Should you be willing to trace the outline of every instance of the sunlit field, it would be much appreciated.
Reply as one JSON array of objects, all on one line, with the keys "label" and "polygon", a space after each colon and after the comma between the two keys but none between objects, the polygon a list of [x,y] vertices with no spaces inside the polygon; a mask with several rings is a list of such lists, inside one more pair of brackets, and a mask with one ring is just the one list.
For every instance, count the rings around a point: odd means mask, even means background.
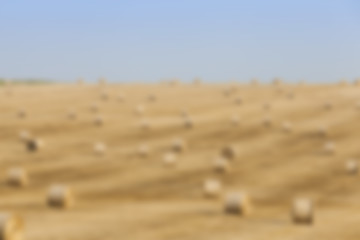
[{"label": "sunlit field", "polygon": [[140,239],[154,240],[169,239],[219,240],[242,239],[262,240],[271,239],[360,239],[360,178],[358,171],[360,128],[360,82],[342,82],[331,84],[288,83],[280,81],[265,84],[255,81],[244,83],[235,82],[212,84],[202,82],[184,83],[177,81],[165,81],[154,84],[113,84],[102,82],[91,84],[80,82],[69,84],[5,84],[0,87],[0,225],[1,239],[15,239],[22,234],[25,240],[99,240]]}]

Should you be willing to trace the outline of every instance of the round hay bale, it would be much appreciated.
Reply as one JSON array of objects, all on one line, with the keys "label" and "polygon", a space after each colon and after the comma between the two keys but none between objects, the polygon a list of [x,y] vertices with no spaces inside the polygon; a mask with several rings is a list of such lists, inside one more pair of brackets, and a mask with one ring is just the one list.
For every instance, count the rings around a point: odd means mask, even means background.
[{"label": "round hay bale", "polygon": [[346,163],[345,168],[346,172],[350,175],[357,175],[358,173],[358,161],[357,161],[353,159],[349,159]]},{"label": "round hay bale", "polygon": [[77,118],[77,114],[75,110],[68,110],[67,117],[69,120],[76,120]]},{"label": "round hay bale", "polygon": [[107,148],[105,144],[101,142],[98,142],[94,144],[94,150],[95,154],[100,155],[104,155],[107,149]]},{"label": "round hay bale", "polygon": [[120,102],[124,102],[126,98],[124,94],[119,94],[117,98],[118,101]]},{"label": "round hay bale", "polygon": [[44,144],[44,143],[41,139],[31,138],[33,139],[28,139],[26,142],[26,146],[28,151],[30,152],[34,152],[38,151],[43,148]]},{"label": "round hay bale", "polygon": [[328,143],[327,141],[324,145],[323,149],[326,154],[335,154],[336,152],[336,150],[335,143],[334,143],[330,141]]},{"label": "round hay bale", "polygon": [[147,98],[148,101],[150,102],[154,102],[158,99],[157,98],[154,94],[149,94]]},{"label": "round hay bale", "polygon": [[184,124],[185,128],[188,128],[189,129],[194,127],[194,122],[191,117],[185,117],[184,120]]},{"label": "round hay bale", "polygon": [[66,209],[72,207],[74,203],[74,199],[73,194],[69,187],[67,187],[63,185],[55,185],[51,186],[48,192],[47,199],[47,203],[50,207]]},{"label": "round hay bale", "polygon": [[333,103],[332,103],[328,101],[324,103],[323,104],[323,108],[326,110],[332,110],[333,108]]},{"label": "round hay bale", "polygon": [[287,97],[290,101],[291,100],[295,98],[295,94],[293,92],[289,92],[288,94],[287,92]]},{"label": "round hay bale", "polygon": [[5,213],[0,213],[0,240],[21,240],[25,238],[23,238],[24,232],[24,226],[23,219],[16,215]]},{"label": "round hay bale", "polygon": [[188,110],[184,109],[180,111],[180,116],[184,118],[188,118],[189,117],[189,113]]},{"label": "round hay bale", "polygon": [[103,91],[100,95],[100,99],[104,100],[102,101],[107,101],[109,98],[109,94],[107,92]]},{"label": "round hay bale", "polygon": [[150,152],[150,147],[148,146],[149,145],[143,144],[139,146],[138,149],[138,155],[141,157],[145,158],[149,156]]},{"label": "round hay bale", "polygon": [[176,138],[172,140],[171,145],[171,150],[174,152],[180,153],[186,151],[187,147],[187,146],[186,142],[182,139],[180,138]]},{"label": "round hay bale", "polygon": [[220,173],[225,173],[230,171],[230,165],[227,159],[226,159],[222,157],[219,157],[215,158],[215,159],[213,164],[215,172]]},{"label": "round hay bale", "polygon": [[94,103],[90,105],[90,111],[94,112],[98,112],[99,110],[99,105],[96,103]]},{"label": "round hay bale", "polygon": [[270,116],[266,116],[265,118],[264,116],[263,122],[263,126],[266,127],[271,127],[273,123],[272,122],[272,118]]},{"label": "round hay bale", "polygon": [[24,109],[20,109],[17,114],[18,118],[22,119],[27,117],[27,113]]},{"label": "round hay bale", "polygon": [[163,162],[164,166],[171,167],[175,166],[177,161],[177,158],[175,154],[171,152],[170,152],[163,154]]},{"label": "round hay bale", "polygon": [[234,214],[246,216],[251,212],[252,205],[251,207],[251,202],[248,196],[245,192],[233,192],[226,195],[224,207],[225,213],[230,214]]},{"label": "round hay bale", "polygon": [[27,185],[28,183],[28,178],[27,174],[25,170],[21,168],[10,168],[12,169],[8,170],[7,177],[7,181],[8,185],[16,187],[23,187]]},{"label": "round hay bale", "polygon": [[221,182],[215,179],[208,179],[204,181],[204,183],[203,188],[205,197],[212,198],[216,198],[220,196],[222,188]]},{"label": "round hay bale", "polygon": [[150,124],[149,120],[145,119],[142,119],[139,125],[142,130],[149,130],[151,128],[151,124]]},{"label": "round hay bale", "polygon": [[232,145],[228,145],[224,146],[221,150],[221,156],[223,156],[225,158],[229,160],[233,160],[237,157],[238,153],[236,148]]},{"label": "round hay bale", "polygon": [[19,137],[20,141],[25,142],[29,141],[31,137],[30,133],[28,131],[24,130],[23,130],[19,132]]},{"label": "round hay bale", "polygon": [[320,126],[317,131],[317,135],[320,135],[318,136],[323,137],[328,136],[329,132],[328,128],[325,126]]},{"label": "round hay bale", "polygon": [[134,110],[135,115],[140,116],[144,114],[145,108],[143,105],[140,104],[136,106]]},{"label": "round hay bale", "polygon": [[233,116],[232,116],[231,120],[231,124],[234,126],[238,126],[240,122],[240,120],[239,116],[235,116],[237,115]]},{"label": "round hay bale", "polygon": [[235,99],[235,104],[238,105],[242,105],[243,103],[243,99],[240,97],[239,97]]},{"label": "round hay bale", "polygon": [[101,116],[99,115],[95,117],[94,120],[94,124],[97,126],[102,126],[104,123],[104,118]]},{"label": "round hay bale", "polygon": [[263,109],[266,110],[270,110],[271,108],[271,104],[267,102],[263,104]]},{"label": "round hay bale", "polygon": [[278,86],[282,84],[283,82],[283,80],[281,78],[277,77],[275,78],[274,78],[272,82],[274,86]]},{"label": "round hay bale", "polygon": [[291,213],[292,219],[295,224],[307,224],[311,225],[312,224],[314,219],[313,212],[313,204],[311,200],[310,199],[302,198],[298,198],[293,201],[293,203]]},{"label": "round hay bale", "polygon": [[282,123],[282,130],[287,133],[293,132],[292,131],[292,124],[290,122],[286,121]]}]

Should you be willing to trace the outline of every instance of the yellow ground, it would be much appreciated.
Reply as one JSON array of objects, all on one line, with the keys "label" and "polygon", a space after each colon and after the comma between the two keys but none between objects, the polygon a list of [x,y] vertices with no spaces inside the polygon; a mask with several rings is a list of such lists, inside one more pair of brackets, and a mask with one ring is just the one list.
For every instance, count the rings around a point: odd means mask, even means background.
[{"label": "yellow ground", "polygon": [[[10,89],[0,88],[0,162],[1,166],[0,211],[18,213],[25,221],[25,236],[27,240],[84,239],[88,240],[127,239],[196,239],[213,240],[242,239],[360,239],[360,177],[346,174],[345,163],[350,158],[359,158],[360,112],[356,105],[360,98],[360,86],[348,85],[309,85],[258,86],[234,84],[212,85],[183,85],[171,86],[163,84],[151,85],[81,85],[62,85],[14,86]],[[216,199],[206,199],[203,195],[203,181],[209,178],[219,179],[223,185],[223,195],[230,191],[247,191],[254,205],[252,214],[246,217],[225,215],[223,209],[223,197]],[[76,200],[75,206],[67,210],[50,209],[45,203],[47,190],[52,183],[61,183],[72,187]],[[290,216],[290,208],[293,198],[301,196],[311,198],[315,204],[315,221],[313,226],[301,226],[292,224]],[[231,172],[224,174],[215,173],[213,169],[213,159],[218,156],[221,148],[230,143],[237,147],[239,155],[231,165]],[[165,168],[161,160],[172,140],[178,137],[188,142],[188,150],[180,155],[176,168]],[[29,172],[30,185],[21,189],[8,186],[5,181],[7,170],[12,167],[22,167]],[[45,142],[45,147],[36,153],[28,153],[19,138],[20,130],[27,130]],[[144,131],[138,126],[142,118],[134,114],[134,109],[139,103],[145,106],[144,118],[152,125],[148,131]],[[192,129],[184,128],[181,113],[185,109],[195,124]],[[94,155],[94,145],[98,141],[108,145],[105,156]],[[137,151],[140,144],[147,144],[152,150],[147,158],[138,157]],[[323,145],[332,140],[336,146],[336,154],[324,154]],[[285,133],[281,127],[284,121],[292,122],[293,128],[292,133]],[[328,137],[317,136],[317,130],[323,126],[329,127]],[[98,114],[104,118],[104,125],[100,127],[94,125],[93,120]],[[262,121],[267,116],[272,118],[273,124],[269,129],[263,126]],[[67,119],[67,112],[72,109],[77,112],[78,118],[74,120]],[[99,113],[90,112],[90,106],[96,101],[99,105]],[[231,120],[237,114],[241,120],[239,126],[232,126]],[[18,118],[17,113],[20,109],[26,110],[27,116],[23,119]],[[322,108],[325,102],[333,103],[333,107],[330,111]],[[150,93],[158,97],[154,103],[147,100]],[[101,92],[109,93],[109,100],[101,100]],[[244,101],[240,106],[234,102],[239,96]],[[232,88],[230,96],[224,96],[224,90]],[[268,101],[272,108],[264,110],[263,105]],[[126,100],[120,103],[117,98],[121,93]],[[292,92],[295,98],[288,98]]]}]

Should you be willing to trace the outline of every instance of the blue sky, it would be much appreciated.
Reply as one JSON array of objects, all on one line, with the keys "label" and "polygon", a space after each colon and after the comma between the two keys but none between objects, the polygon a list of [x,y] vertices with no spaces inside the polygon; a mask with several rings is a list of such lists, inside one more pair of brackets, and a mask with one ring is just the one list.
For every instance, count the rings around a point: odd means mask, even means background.
[{"label": "blue sky", "polygon": [[102,75],[112,81],[155,81],[165,78],[176,77],[188,81],[197,76],[209,81],[227,81],[231,79],[246,81],[255,76],[265,82],[275,77],[281,77],[285,80],[296,81],[303,79],[316,82],[334,81],[343,78],[351,80],[360,76],[360,1],[354,0],[219,0],[112,0],[0,0],[0,77],[13,78],[47,78],[62,81],[71,81],[81,76],[92,82]]}]

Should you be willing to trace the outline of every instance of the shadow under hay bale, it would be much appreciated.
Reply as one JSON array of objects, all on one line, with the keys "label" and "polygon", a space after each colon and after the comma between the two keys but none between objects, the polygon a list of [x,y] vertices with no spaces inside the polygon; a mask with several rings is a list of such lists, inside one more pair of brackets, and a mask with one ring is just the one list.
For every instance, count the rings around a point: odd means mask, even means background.
[{"label": "shadow under hay bale", "polygon": [[252,209],[251,202],[247,194],[243,192],[234,192],[227,194],[227,195],[225,199],[224,208],[225,213],[229,214],[233,214],[245,216],[250,214]]},{"label": "shadow under hay bale", "polygon": [[28,139],[26,142],[26,147],[29,152],[36,152],[43,148],[44,146],[44,142],[40,139]]},{"label": "shadow under hay bale", "polygon": [[21,240],[25,238],[23,238],[24,232],[24,225],[23,220],[19,216],[6,213],[0,213],[0,240]]},{"label": "shadow under hay bale", "polygon": [[302,198],[298,198],[293,201],[291,212],[292,221],[296,224],[305,224],[309,225],[313,224],[314,218],[313,213],[314,209],[313,203],[310,199]]},{"label": "shadow under hay bale", "polygon": [[67,209],[68,208],[72,207],[74,204],[74,199],[72,191],[68,187],[61,185],[54,185],[52,186],[51,186],[48,192],[47,198],[47,202],[48,206],[55,208]]},{"label": "shadow under hay bale", "polygon": [[20,168],[11,168],[8,172],[6,181],[8,185],[15,187],[25,187],[27,184],[28,186],[28,176],[25,170]]}]

